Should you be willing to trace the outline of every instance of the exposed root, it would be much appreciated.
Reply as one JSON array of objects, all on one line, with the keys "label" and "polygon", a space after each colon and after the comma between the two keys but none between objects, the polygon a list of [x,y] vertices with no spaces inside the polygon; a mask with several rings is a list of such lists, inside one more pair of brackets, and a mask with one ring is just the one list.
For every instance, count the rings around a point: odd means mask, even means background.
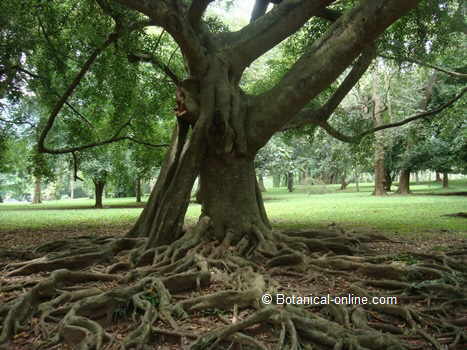
[{"label": "exposed root", "polygon": [[[255,228],[232,246],[234,234],[227,235],[223,242],[213,241],[209,233],[210,220],[206,216],[173,245],[144,250],[144,239],[83,237],[69,241],[60,241],[44,245],[24,255],[28,260],[6,266],[0,292],[10,295],[0,307],[0,346],[13,346],[17,335],[30,328],[42,342],[34,345],[39,349],[51,349],[65,343],[75,349],[138,349],[143,345],[174,344],[185,347],[190,339],[189,349],[273,349],[386,350],[409,349],[461,349],[467,345],[467,272],[465,266],[466,249],[434,255],[415,253],[410,256],[411,264],[404,263],[396,256],[367,254],[362,242],[370,241],[362,235],[353,237],[343,232],[288,232],[263,232]],[[315,303],[311,305],[282,305],[280,296],[317,296],[327,290],[335,290],[334,296],[366,298],[369,303]],[[200,317],[205,323],[202,327],[186,327]],[[395,296],[391,303],[379,303],[382,297]],[[217,315],[215,323],[205,315]],[[271,299],[261,299],[266,292]],[[23,260],[17,253],[13,258]]]}]

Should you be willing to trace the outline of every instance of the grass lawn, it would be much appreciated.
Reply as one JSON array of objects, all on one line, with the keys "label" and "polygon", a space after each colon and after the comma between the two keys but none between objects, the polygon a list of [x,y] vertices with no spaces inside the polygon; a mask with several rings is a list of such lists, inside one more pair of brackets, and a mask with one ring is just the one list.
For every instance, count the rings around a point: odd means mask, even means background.
[{"label": "grass lawn", "polygon": [[[275,228],[282,229],[309,228],[321,228],[334,223],[348,230],[377,231],[385,233],[407,236],[413,238],[428,238],[445,234],[467,237],[467,219],[457,217],[447,217],[442,215],[467,211],[467,199],[465,195],[439,195],[448,192],[467,192],[467,180],[459,180],[450,182],[450,189],[446,190],[441,189],[439,184],[424,184],[411,186],[415,194],[408,196],[390,195],[386,197],[371,197],[372,185],[363,183],[360,187],[361,192],[356,192],[354,186],[350,185],[346,191],[337,191],[338,185],[302,187],[298,186],[295,192],[289,193],[283,188],[270,190],[264,194],[266,209]],[[94,228],[100,231],[116,228],[126,229],[135,221],[142,209],[135,203],[134,198],[104,199],[105,209],[92,209],[93,200],[87,199],[48,201],[41,205],[21,204],[0,204],[0,234],[4,232],[62,230],[67,231],[83,231],[83,234],[90,234]],[[187,216],[193,223],[200,214],[200,205],[190,204]]]}]

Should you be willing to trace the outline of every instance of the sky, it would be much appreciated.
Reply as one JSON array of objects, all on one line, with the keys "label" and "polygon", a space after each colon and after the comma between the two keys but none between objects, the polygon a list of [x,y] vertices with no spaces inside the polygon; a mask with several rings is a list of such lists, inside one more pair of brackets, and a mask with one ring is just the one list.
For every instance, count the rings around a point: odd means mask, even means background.
[{"label": "sky", "polygon": [[231,5],[227,11],[226,8],[226,3],[229,1],[223,0],[224,1],[213,2],[208,9],[208,14],[209,12],[220,15],[235,31],[239,29],[248,23],[255,0],[235,0],[231,1]]}]

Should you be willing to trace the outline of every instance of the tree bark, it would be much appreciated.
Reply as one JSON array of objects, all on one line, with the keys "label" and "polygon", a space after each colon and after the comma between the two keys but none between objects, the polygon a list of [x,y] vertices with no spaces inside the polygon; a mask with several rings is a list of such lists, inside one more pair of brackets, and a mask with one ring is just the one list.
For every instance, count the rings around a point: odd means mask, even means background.
[{"label": "tree bark", "polygon": [[435,181],[439,183],[443,182],[442,181],[442,179],[439,172],[437,170],[436,173],[436,179]]},{"label": "tree bark", "polygon": [[229,239],[234,243],[239,241],[245,235],[250,235],[257,231],[263,232],[269,230],[270,226],[264,207],[260,189],[256,179],[254,164],[254,157],[242,157],[231,155],[222,155],[210,154],[203,162],[200,173],[202,190],[202,216],[206,215],[211,218],[213,226],[215,239],[223,241],[229,233]]},{"label": "tree bark", "polygon": [[95,187],[95,203],[94,207],[97,208],[103,208],[103,196],[105,184],[105,182],[101,180],[93,180]]},{"label": "tree bark", "polygon": [[137,203],[141,203],[142,202],[141,185],[141,178],[138,176],[136,180],[135,192],[136,196],[136,201]]},{"label": "tree bark", "polygon": [[[386,195],[386,179],[385,158],[384,135],[385,135],[384,130],[375,132],[375,148],[374,163],[375,183],[374,196],[382,196]],[[373,105],[373,112],[374,126],[376,127],[380,126],[384,124],[383,115],[383,108],[382,104],[381,99],[377,90],[377,78],[376,73],[373,76],[373,90],[372,95]]]},{"label": "tree bark", "polygon": [[294,190],[294,176],[293,172],[289,171],[287,174],[286,179],[287,177],[287,188],[289,192],[293,192]]},{"label": "tree bark", "polygon": [[384,188],[386,192],[390,192],[391,190],[392,185],[393,181],[393,176],[392,178],[391,173],[385,166],[385,179]]},{"label": "tree bark", "polygon": [[35,178],[34,187],[34,191],[33,195],[32,204],[38,204],[42,203],[41,192],[41,178],[40,176],[36,176]]},{"label": "tree bark", "polygon": [[406,195],[410,194],[410,170],[408,169],[403,169],[400,171],[399,184],[398,193],[402,195]]},{"label": "tree bark", "polygon": [[70,174],[70,186],[69,184],[70,188],[70,199],[74,199],[74,191],[75,183],[73,171],[71,171]]},{"label": "tree bark", "polygon": [[443,172],[443,176],[442,181],[443,188],[447,188],[449,187],[448,172]]}]

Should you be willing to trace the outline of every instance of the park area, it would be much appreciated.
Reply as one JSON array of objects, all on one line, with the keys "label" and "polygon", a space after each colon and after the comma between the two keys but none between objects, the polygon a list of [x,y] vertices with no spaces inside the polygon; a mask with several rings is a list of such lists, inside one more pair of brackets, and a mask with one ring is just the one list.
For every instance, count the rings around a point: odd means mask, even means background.
[{"label": "park area", "polygon": [[69,0],[56,1],[4,0],[0,2],[0,350],[467,350],[467,65],[467,2],[460,0]]}]

